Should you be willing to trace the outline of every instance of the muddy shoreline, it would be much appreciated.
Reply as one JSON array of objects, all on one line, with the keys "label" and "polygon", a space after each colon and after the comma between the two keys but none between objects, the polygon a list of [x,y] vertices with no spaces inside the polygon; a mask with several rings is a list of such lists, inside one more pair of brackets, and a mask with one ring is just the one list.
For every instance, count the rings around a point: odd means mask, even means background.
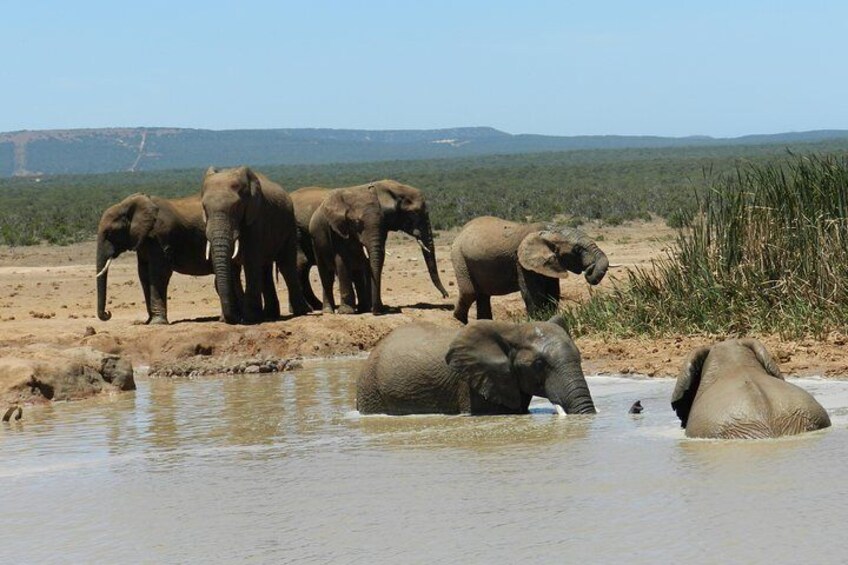
[{"label": "muddy shoreline", "polygon": [[[417,245],[408,238],[394,233],[389,237],[384,274],[384,300],[394,311],[384,316],[311,314],[253,326],[230,326],[218,321],[219,305],[210,277],[192,277],[174,274],[169,289],[169,326],[147,326],[141,323],[146,318],[134,254],[126,253],[114,262],[110,271],[108,294],[112,319],[104,323],[95,317],[94,241],[66,247],[40,246],[21,248],[0,248],[0,357],[20,357],[31,346],[63,348],[85,346],[105,353],[126,357],[136,366],[150,366],[152,375],[186,376],[225,372],[264,372],[289,369],[294,360],[367,354],[381,338],[397,327],[413,321],[426,321],[453,328],[461,327],[451,314],[456,289],[448,249],[455,233],[437,233],[436,246],[439,270],[451,296],[444,300],[431,284]],[[614,339],[586,336],[577,339],[586,374],[636,374],[651,377],[671,377],[677,374],[686,355],[694,348],[727,336],[680,336],[656,339]],[[611,287],[615,280],[626,276],[626,267],[645,265],[665,251],[674,238],[674,231],[656,220],[613,227],[591,224],[583,227],[621,268],[611,271],[595,292]],[[759,336],[778,359],[786,375],[848,378],[848,357],[845,353],[846,336],[832,335],[823,340],[785,341],[773,336]],[[521,319],[524,309],[519,295],[493,298],[495,319]],[[579,301],[587,298],[589,289],[582,277],[570,277],[562,282],[563,301]],[[277,287],[282,305],[288,303],[284,285]],[[313,273],[313,289],[320,290],[317,273]]]}]

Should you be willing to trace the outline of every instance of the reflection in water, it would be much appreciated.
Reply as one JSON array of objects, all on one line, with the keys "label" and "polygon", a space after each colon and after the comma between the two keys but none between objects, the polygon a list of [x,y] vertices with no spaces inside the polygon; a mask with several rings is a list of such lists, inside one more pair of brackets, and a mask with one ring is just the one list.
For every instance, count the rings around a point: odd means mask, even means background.
[{"label": "reflection in water", "polygon": [[[137,393],[77,403],[29,408],[21,424],[0,426],[0,487],[3,493],[4,525],[0,530],[1,552],[28,560],[183,562],[187,561],[436,562],[588,561],[593,562],[795,562],[799,555],[812,562],[839,562],[845,554],[838,542],[848,501],[843,472],[848,455],[848,382],[802,381],[832,414],[834,428],[801,437],[749,442],[686,440],[668,403],[674,381],[589,378],[599,415],[557,417],[547,401],[535,399],[529,415],[488,417],[449,416],[363,417],[354,411],[354,376],[361,359],[310,364],[293,374],[228,376],[190,380],[140,379]],[[626,412],[638,398],[646,410],[638,416]]]}]

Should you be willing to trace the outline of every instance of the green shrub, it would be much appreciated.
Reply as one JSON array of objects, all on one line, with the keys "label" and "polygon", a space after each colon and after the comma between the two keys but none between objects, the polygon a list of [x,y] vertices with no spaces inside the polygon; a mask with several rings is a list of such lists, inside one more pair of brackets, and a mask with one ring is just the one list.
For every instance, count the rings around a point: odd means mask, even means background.
[{"label": "green shrub", "polygon": [[848,158],[815,156],[793,157],[785,164],[739,166],[735,175],[716,182],[704,195],[689,228],[680,232],[674,249],[647,268],[631,269],[625,282],[606,294],[596,294],[587,302],[565,312],[574,333],[599,332],[622,336],[702,333],[725,334],[774,333],[785,337],[820,336],[832,330],[848,330],[848,205]]}]

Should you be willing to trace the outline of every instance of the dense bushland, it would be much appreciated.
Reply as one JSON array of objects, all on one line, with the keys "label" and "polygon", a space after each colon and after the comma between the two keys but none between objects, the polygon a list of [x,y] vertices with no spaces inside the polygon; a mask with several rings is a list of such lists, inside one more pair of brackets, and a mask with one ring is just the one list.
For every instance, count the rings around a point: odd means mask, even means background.
[{"label": "dense bushland", "polygon": [[565,312],[575,334],[599,332],[620,336],[700,333],[717,334],[778,334],[784,337],[821,336],[831,331],[848,331],[848,157],[792,156],[788,162],[740,166],[733,175],[717,181],[702,195],[696,212],[667,256],[654,261],[651,267],[631,270],[626,281],[607,294],[596,293],[587,303],[573,306]]},{"label": "dense bushland", "polygon": [[[303,186],[314,185],[332,187],[352,185],[389,177],[423,189],[427,196],[432,220],[437,230],[460,226],[475,216],[490,214],[514,220],[536,219],[545,220],[560,214],[614,222],[655,214],[668,219],[670,224],[680,223],[681,211],[690,212],[696,208],[695,195],[707,186],[705,179],[731,172],[742,158],[757,163],[783,162],[789,157],[785,148],[773,145],[686,148],[595,150],[414,161],[394,161],[337,165],[255,166],[290,190]],[[196,169],[158,172],[54,176],[0,179],[0,244],[27,245],[44,241],[55,244],[67,244],[93,237],[101,212],[108,206],[137,191],[168,197],[189,195],[199,191],[203,170]],[[848,139],[794,147],[805,152],[843,152],[848,150]]]}]

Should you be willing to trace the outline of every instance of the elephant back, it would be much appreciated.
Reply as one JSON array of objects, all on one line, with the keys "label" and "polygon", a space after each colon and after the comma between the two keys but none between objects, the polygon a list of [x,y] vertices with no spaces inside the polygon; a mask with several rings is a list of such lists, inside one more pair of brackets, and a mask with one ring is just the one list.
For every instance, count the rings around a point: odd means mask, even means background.
[{"label": "elephant back", "polygon": [[378,343],[364,364],[357,381],[356,408],[363,414],[373,413],[404,414],[426,412],[458,413],[455,394],[443,394],[459,385],[452,371],[445,362],[445,354],[458,331],[428,323],[415,323],[395,329]]}]

